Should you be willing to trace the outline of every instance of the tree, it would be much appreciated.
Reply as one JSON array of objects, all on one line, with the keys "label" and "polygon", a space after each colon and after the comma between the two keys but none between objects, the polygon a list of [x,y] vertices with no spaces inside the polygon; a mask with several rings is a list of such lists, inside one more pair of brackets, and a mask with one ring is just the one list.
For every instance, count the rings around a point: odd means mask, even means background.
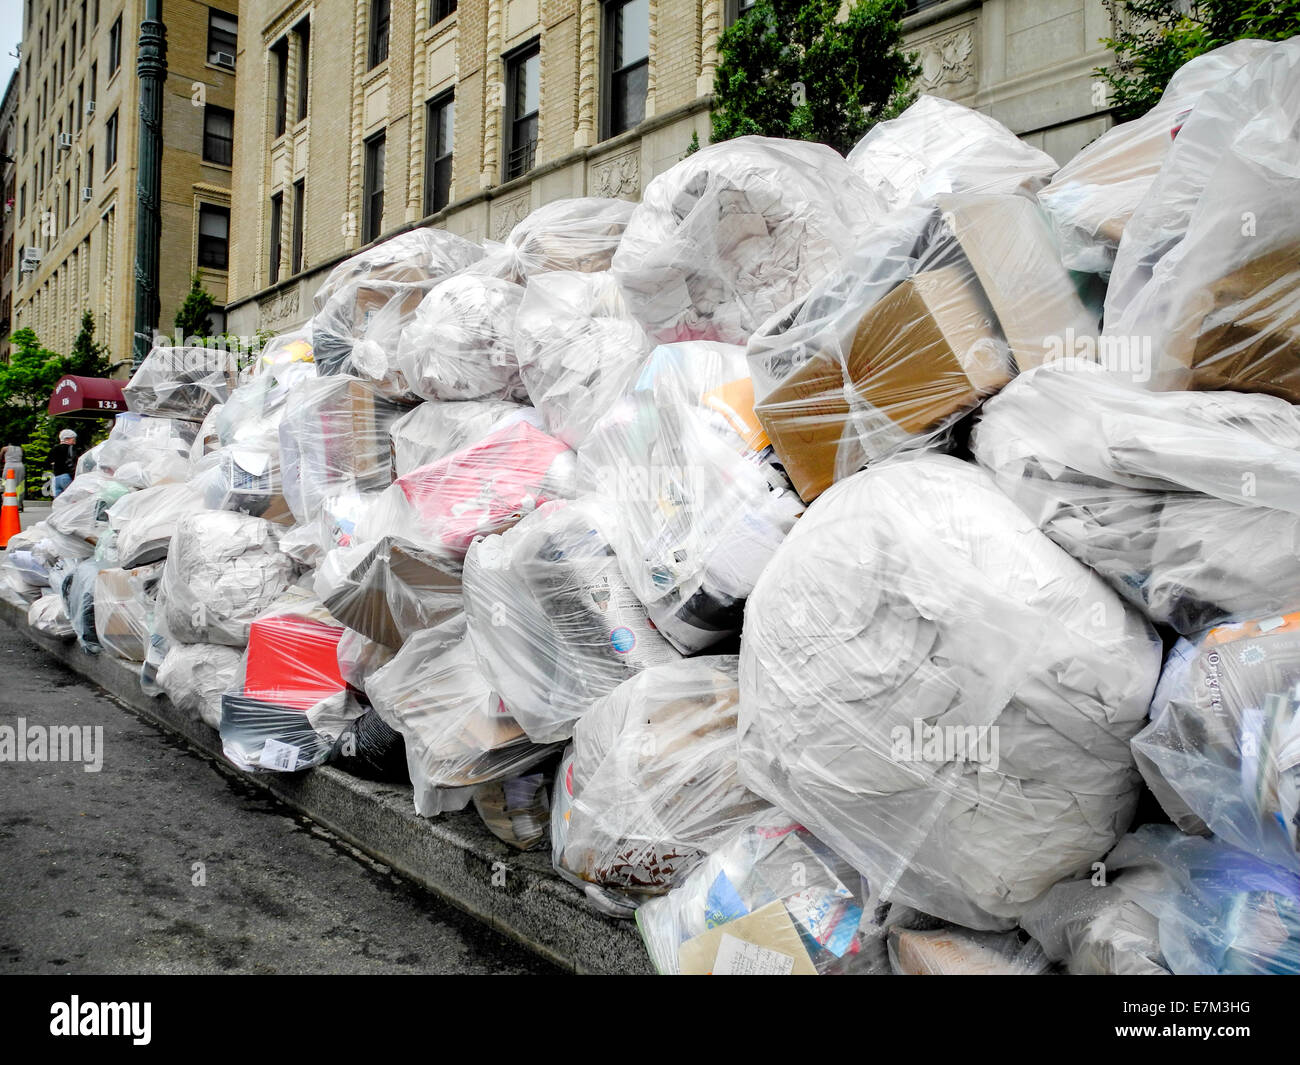
[{"label": "tree", "polygon": [[215,306],[215,300],[202,286],[199,276],[195,275],[192,279],[191,288],[174,318],[174,325],[178,330],[182,338],[196,337],[205,339],[212,331],[211,313]]},{"label": "tree", "polygon": [[106,377],[111,373],[112,367],[111,357],[107,346],[96,342],[95,337],[96,326],[93,313],[87,309],[82,315],[80,329],[67,359],[65,372],[79,376]]},{"label": "tree", "polygon": [[57,353],[42,347],[36,334],[28,327],[15,332],[9,339],[11,351],[9,364],[0,366],[0,444],[16,443],[24,447],[28,484],[33,486],[39,483],[35,473],[40,470],[57,435],[57,429],[45,415],[53,387],[64,374],[67,361]]},{"label": "tree", "polygon": [[1113,67],[1099,68],[1094,72],[1109,85],[1115,116],[1120,122],[1141,116],[1157,103],[1174,72],[1187,61],[1239,38],[1283,40],[1300,33],[1300,0],[1103,0],[1119,27],[1114,37],[1102,39],[1117,57]]},{"label": "tree", "polygon": [[840,22],[840,0],[757,0],[749,12],[720,36],[712,118],[712,142],[751,134],[820,141],[845,154],[876,122],[895,116],[911,102],[909,87],[918,70],[915,54],[901,51],[904,0],[856,0]]}]

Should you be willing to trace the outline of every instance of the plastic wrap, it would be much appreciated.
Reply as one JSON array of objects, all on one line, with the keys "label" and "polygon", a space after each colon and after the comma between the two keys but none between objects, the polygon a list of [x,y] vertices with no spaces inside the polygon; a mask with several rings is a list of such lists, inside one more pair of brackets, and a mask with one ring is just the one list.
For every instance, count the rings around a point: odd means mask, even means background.
[{"label": "plastic wrap", "polygon": [[1235,393],[1150,393],[1121,374],[1078,366],[1074,370],[1046,367],[1023,376],[987,404],[971,436],[972,450],[1000,487],[1050,538],[1096,571],[1152,618],[1187,635],[1229,616],[1260,616],[1300,604],[1300,433],[1300,409],[1273,397]]},{"label": "plastic wrap", "polygon": [[526,851],[541,847],[549,840],[550,810],[547,775],[541,772],[532,772],[483,784],[474,789],[473,803],[486,827],[500,840],[519,850]]},{"label": "plastic wrap", "polygon": [[525,279],[547,271],[573,271],[591,273],[607,270],[635,209],[636,204],[622,199],[583,197],[554,200],[531,212],[514,226],[504,242],[520,275]]},{"label": "plastic wrap", "polygon": [[159,346],[152,349],[140,364],[122,391],[130,411],[152,416],[202,422],[212,406],[225,402],[236,381],[235,354],[229,351],[208,348]]},{"label": "plastic wrap", "polygon": [[292,400],[279,426],[283,493],[297,522],[304,525],[320,517],[331,498],[383,489],[391,480],[389,429],[408,408],[386,400],[371,384],[353,377],[335,376],[302,383],[294,388]]},{"label": "plastic wrap", "polygon": [[1023,369],[1073,353],[1073,337],[1092,339],[1098,326],[1062,265],[1042,214],[1031,199],[1014,195],[945,195],[931,205],[904,209],[874,229],[849,258],[802,301],[765,323],[749,343],[749,359],[755,383],[756,412],[784,468],[804,500],[810,501],[836,481],[901,450],[941,446],[948,428]]},{"label": "plastic wrap", "polygon": [[157,674],[157,683],[176,707],[214,729],[219,729],[221,724],[222,696],[235,682],[240,670],[241,653],[233,648],[210,644],[189,644],[171,642]]},{"label": "plastic wrap", "polygon": [[1170,818],[1184,832],[1213,834],[1265,861],[1300,872],[1300,611],[1288,614],[1214,628],[1195,644],[1182,640],[1169,656],[1151,708],[1151,724],[1133,740],[1133,749],[1140,771]]},{"label": "plastic wrap", "polygon": [[1300,140],[1295,131],[1295,115],[1300,113],[1300,37],[1270,46],[1203,95],[1182,126],[1160,173],[1126,227],[1106,296],[1104,340],[1111,344],[1147,344],[1155,359],[1150,387],[1213,389],[1265,392],[1300,403],[1300,214],[1294,208],[1300,193]]},{"label": "plastic wrap", "polygon": [[278,549],[278,528],[264,520],[230,512],[212,511],[187,516],[179,522],[162,575],[164,615],[170,637],[186,643],[210,643],[243,647],[248,639],[248,625],[286,591],[299,572],[295,562]]},{"label": "plastic wrap", "polygon": [[93,559],[83,561],[60,567],[57,571],[58,588],[69,620],[81,648],[89,654],[98,654],[101,650],[95,623],[94,596],[98,573],[104,567],[102,562]]},{"label": "plastic wrap", "polygon": [[61,560],[72,562],[91,557],[94,548],[82,538],[58,532],[44,521],[33,524],[11,537],[0,558],[0,566],[3,570],[6,584],[23,598],[31,599],[55,586],[51,583],[52,571]]},{"label": "plastic wrap", "polygon": [[523,418],[511,419],[460,450],[398,477],[357,525],[357,539],[362,542],[389,536],[399,537],[442,558],[460,563],[474,537],[503,531],[548,500],[575,495],[576,462],[573,451]]},{"label": "plastic wrap", "polygon": [[472,402],[453,402],[431,401],[422,403],[393,423],[390,430],[394,479],[410,473],[415,469],[451,455],[486,437],[494,430],[522,419],[540,430],[543,424],[536,410],[516,403],[502,400],[484,400]]},{"label": "plastic wrap", "polygon": [[311,343],[311,330],[309,323],[298,328],[268,339],[262,347],[258,356],[248,368],[247,375],[252,381],[268,373],[279,376],[289,367],[295,364],[307,366],[314,375],[314,355]]},{"label": "plastic wrap", "polygon": [[318,313],[337,295],[343,286],[363,279],[407,283],[441,279],[467,267],[481,258],[484,253],[480,247],[462,237],[442,229],[420,228],[402,233],[366,249],[334,267],[325,282],[317,289],[314,299],[314,308]]},{"label": "plastic wrap", "polygon": [[1051,156],[1025,143],[996,119],[950,100],[922,93],[912,105],[895,119],[877,123],[847,155],[847,161],[891,212],[942,193],[1034,194],[1049,181],[1058,168]]},{"label": "plastic wrap", "polygon": [[93,611],[97,641],[103,650],[119,658],[133,662],[143,662],[150,640],[150,616],[162,567],[157,564],[130,569],[118,568],[102,568],[96,573],[93,596]]},{"label": "plastic wrap", "polygon": [[525,289],[511,281],[467,272],[445,279],[430,290],[417,307],[410,321],[402,328],[396,355],[409,389],[428,400],[526,399],[515,351],[514,320]]},{"label": "plastic wrap", "polygon": [[856,871],[809,832],[779,811],[766,806],[735,829],[682,881],[666,895],[646,901],[636,912],[636,921],[655,969],[662,975],[741,974],[855,974],[872,970],[860,928],[866,895],[865,886]]},{"label": "plastic wrap", "polygon": [[552,749],[532,744],[479,672],[467,640],[463,613],[438,626],[413,635],[389,664],[370,676],[365,690],[382,721],[403,735],[417,813],[426,816],[464,807],[471,799],[473,786],[520,773],[546,757]]},{"label": "plastic wrap", "polygon": [[942,455],[886,463],[836,485],[804,516],[764,570],[748,603],[741,653],[740,757],[742,781],[806,825],[869,878],[874,895],[977,930],[1004,929],[1054,882],[1088,869],[1129,825],[1141,786],[1128,743],[1140,728],[1158,675],[1161,646],[1147,622],[1098,577],[1045,538],[979,468]]},{"label": "plastic wrap", "polygon": [[556,870],[580,883],[592,884],[629,907],[679,884],[732,829],[766,805],[739,782],[736,764],[736,718],[738,697],[735,656],[712,656],[653,667],[633,677],[597,701],[574,726],[572,763],[564,781],[569,803],[562,830],[552,836]]},{"label": "plastic wrap", "polygon": [[1041,975],[1049,972],[1051,967],[1039,944],[1014,932],[980,932],[957,928],[917,930],[893,927],[889,932],[888,947],[891,966],[896,975],[1016,976]]},{"label": "plastic wrap", "polygon": [[313,597],[293,587],[284,596],[248,625],[248,646],[233,684],[222,696],[220,731],[225,756],[241,769],[295,772],[324,762],[350,720],[360,715],[363,709],[347,689],[338,670],[337,646],[344,630]]},{"label": "plastic wrap", "polygon": [[607,502],[587,496],[574,502],[548,502],[504,534],[482,538],[471,546],[465,565],[465,610],[480,669],[534,743],[553,743],[569,738],[576,719],[597,699],[645,667],[678,659],[678,653],[655,629],[622,574],[606,531],[615,519]]},{"label": "plastic wrap", "polygon": [[522,377],[533,405],[542,413],[547,431],[577,449],[597,419],[620,399],[653,346],[639,324],[633,319],[617,281],[610,273],[553,272],[531,278],[515,319],[517,353]]},{"label": "plastic wrap", "polygon": [[364,542],[330,551],[320,563],[315,579],[315,591],[333,616],[351,629],[396,651],[417,631],[435,626],[462,610],[460,563],[397,537],[384,537],[374,542]]},{"label": "plastic wrap", "polygon": [[1261,56],[1272,46],[1257,40],[1240,40],[1194,58],[1173,74],[1158,104],[1140,118],[1115,126],[1077,153],[1038,194],[1060,238],[1064,262],[1070,269],[1108,276],[1129,219],[1148,192],[1186,118],[1205,90],[1221,85],[1245,63]]},{"label": "plastic wrap", "polygon": [[[1116,882],[1094,883],[1092,879],[1057,884],[1022,916],[1022,926],[1039,942],[1050,959],[1064,963],[1071,975],[1170,975],[1159,947],[1159,926],[1155,917],[1122,891]],[[1149,870],[1132,870],[1122,876],[1136,885],[1139,877],[1149,879],[1148,889],[1159,889],[1158,875]]]},{"label": "plastic wrap", "polygon": [[657,342],[714,340],[742,345],[763,320],[801,295],[836,266],[843,255],[852,250],[861,228],[884,213],[885,206],[837,152],[823,144],[748,136],[711,145],[687,157],[649,182],[612,260],[612,269],[624,288],[633,314]]},{"label": "plastic wrap", "polygon": [[655,627],[684,654],[702,650],[740,631],[745,599],[762,567],[793,524],[803,507],[783,476],[770,464],[771,450],[753,412],[753,394],[742,348],[700,342],[658,347],[644,365],[629,394],[597,423],[581,450],[583,483],[611,502],[619,519],[609,535],[629,585],[644,604]]},{"label": "plastic wrap", "polygon": [[104,474],[94,472],[78,476],[66,490],[52,502],[47,524],[55,533],[93,545],[110,529],[107,515],[110,507],[131,490],[127,486]]},{"label": "plastic wrap", "polygon": [[160,418],[129,412],[117,415],[107,439],[83,456],[79,462],[77,475],[70,490],[88,469],[83,470],[81,463],[93,454],[93,471],[101,475],[108,476],[132,488],[144,488],[163,483],[184,481],[188,473],[188,459],[199,428],[194,422],[173,418]]},{"label": "plastic wrap", "polygon": [[410,391],[398,360],[399,344],[403,330],[413,322],[416,309],[435,284],[479,260],[483,250],[461,237],[443,230],[416,230],[397,236],[337,266],[315,295],[315,314],[311,320],[313,356],[316,369],[320,375],[348,374],[365,380],[386,396],[398,399]]},{"label": "plastic wrap", "polygon": [[[1171,972],[1177,975],[1245,974],[1250,975],[1300,975],[1300,879],[1294,871],[1273,866],[1217,840],[1184,835],[1168,825],[1147,825],[1121,840],[1105,861],[1109,871],[1122,873],[1116,880],[1117,888],[1158,920],[1160,949]],[[1156,876],[1135,877],[1125,870],[1148,871]]]},{"label": "plastic wrap", "polygon": [[59,639],[70,640],[76,636],[67,614],[62,598],[55,593],[46,593],[33,600],[27,610],[27,624],[36,631]]},{"label": "plastic wrap", "polygon": [[364,693],[365,682],[371,675],[390,661],[396,652],[382,643],[372,640],[351,629],[345,629],[340,639],[337,649],[338,664],[341,677],[347,685],[357,691]]},{"label": "plastic wrap", "polygon": [[173,535],[179,522],[188,516],[205,511],[204,500],[190,485],[182,483],[161,485],[128,494],[118,499],[107,512],[108,525],[116,534],[116,547],[120,566],[127,569],[159,561],[167,555]]}]

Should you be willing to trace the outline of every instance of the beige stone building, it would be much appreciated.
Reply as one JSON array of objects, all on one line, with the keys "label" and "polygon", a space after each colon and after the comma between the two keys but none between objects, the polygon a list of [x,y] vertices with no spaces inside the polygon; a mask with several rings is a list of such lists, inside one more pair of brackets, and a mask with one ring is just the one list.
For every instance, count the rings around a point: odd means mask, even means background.
[{"label": "beige stone building", "polygon": [[[100,341],[107,343],[115,360],[130,360],[132,350],[139,86],[134,63],[145,0],[25,0],[17,136],[14,326],[34,329],[46,347],[67,353],[77,332],[83,310],[94,312]],[[196,272],[221,305],[227,300],[237,24],[237,0],[164,0],[168,68],[163,103],[160,266],[161,332],[171,333],[176,312]]]},{"label": "beige stone building", "polygon": [[13,292],[16,271],[13,252],[16,232],[16,188],[18,137],[17,117],[18,109],[18,72],[14,71],[6,88],[0,107],[0,190],[3,194],[3,213],[0,217],[0,358],[7,358],[9,350],[8,338],[12,330]]},{"label": "beige stone building", "polygon": [[[258,0],[241,0],[233,226],[228,315],[231,332],[282,331],[309,318],[313,293],[333,264],[379,237],[419,224],[439,225],[473,238],[499,240],[529,211],[555,198],[586,195],[638,197],[648,181],[683,157],[695,132],[706,143],[718,33],[746,7],[745,0],[260,0]],[[1108,57],[1098,40],[1110,31],[1102,0],[920,0],[906,18],[907,41],[920,54],[920,90],[950,97],[993,114],[1030,141],[1063,160],[1110,124],[1103,102],[1095,95],[1091,71]]]}]

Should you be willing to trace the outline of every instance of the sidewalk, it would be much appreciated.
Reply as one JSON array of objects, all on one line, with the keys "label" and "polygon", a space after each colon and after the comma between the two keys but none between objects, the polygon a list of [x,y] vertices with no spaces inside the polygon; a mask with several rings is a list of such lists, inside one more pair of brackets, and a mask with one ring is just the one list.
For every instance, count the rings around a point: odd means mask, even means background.
[{"label": "sidewalk", "polygon": [[[243,774],[245,780],[271,794],[364,852],[553,963],[582,974],[645,974],[654,972],[633,922],[604,917],[586,904],[580,892],[554,874],[547,851],[520,853],[489,834],[472,809],[430,820],[415,815],[410,788],[362,780],[327,765],[299,774]],[[105,690],[120,703],[211,756],[224,759],[218,734],[174,708],[166,698],[150,699],[140,689],[136,671],[129,664],[107,655],[87,656],[74,642],[64,643],[29,629],[19,606],[0,599],[0,619],[15,627],[31,642]]]}]

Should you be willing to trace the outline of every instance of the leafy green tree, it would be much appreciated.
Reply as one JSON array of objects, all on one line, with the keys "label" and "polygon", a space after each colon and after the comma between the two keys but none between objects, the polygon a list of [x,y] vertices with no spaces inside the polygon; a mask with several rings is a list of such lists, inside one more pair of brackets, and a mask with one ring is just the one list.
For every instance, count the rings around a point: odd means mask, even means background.
[{"label": "leafy green tree", "polygon": [[1174,72],[1187,61],[1237,39],[1283,40],[1300,33],[1300,0],[1102,0],[1119,26],[1115,36],[1102,40],[1116,55],[1115,66],[1099,68],[1094,72],[1109,85],[1115,117],[1121,122],[1141,116],[1157,103]]},{"label": "leafy green tree", "polygon": [[856,0],[840,21],[841,0],[758,0],[749,12],[721,35],[711,118],[713,143],[749,134],[820,141],[846,153],[876,122],[895,116],[913,100],[908,88],[918,69],[915,54],[902,51],[903,0]]},{"label": "leafy green tree", "polygon": [[0,444],[14,443],[23,447],[29,495],[40,482],[39,474],[48,456],[48,450],[57,438],[57,429],[45,414],[53,387],[64,374],[67,361],[59,354],[43,347],[34,331],[23,327],[9,338],[11,349],[9,364],[0,366]]},{"label": "leafy green tree", "polygon": [[191,288],[174,318],[174,325],[180,332],[182,338],[196,337],[205,338],[212,332],[211,314],[215,307],[215,300],[202,286],[199,276],[195,275],[192,279]]},{"label": "leafy green tree", "polygon": [[95,340],[96,326],[93,313],[87,309],[82,315],[80,330],[75,339],[67,360],[65,373],[81,376],[107,377],[113,369],[109,349]]}]

